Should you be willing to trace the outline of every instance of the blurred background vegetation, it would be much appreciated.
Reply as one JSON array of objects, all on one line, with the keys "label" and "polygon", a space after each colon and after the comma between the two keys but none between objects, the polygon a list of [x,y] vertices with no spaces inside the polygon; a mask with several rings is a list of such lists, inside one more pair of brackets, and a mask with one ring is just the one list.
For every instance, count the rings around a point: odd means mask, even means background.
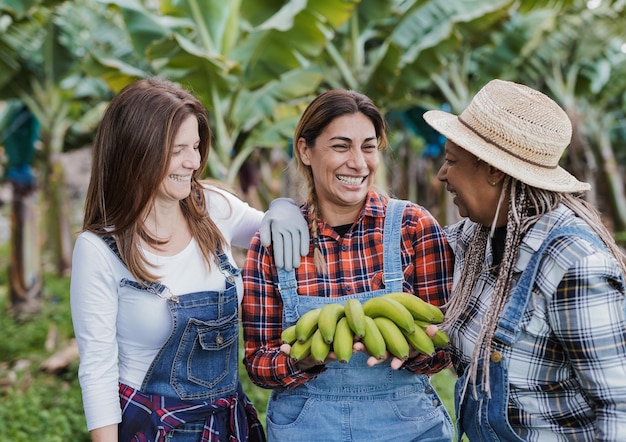
[{"label": "blurred background vegetation", "polygon": [[[441,159],[443,139],[427,127],[421,117],[426,109],[440,108],[460,113],[478,89],[494,77],[525,83],[550,95],[566,109],[574,125],[574,138],[561,164],[594,188],[585,197],[599,208],[618,241],[626,243],[626,201],[623,175],[626,167],[626,0],[227,0],[0,0],[0,234],[0,433],[6,441],[87,441],[76,375],[77,363],[68,303],[72,244],[82,220],[82,205],[88,179],[90,144],[104,108],[113,95],[128,83],[144,76],[161,75],[194,91],[208,107],[213,131],[213,151],[205,174],[231,185],[251,204],[264,210],[271,199],[286,195],[299,199],[288,164],[291,156],[290,136],[303,108],[317,93],[330,88],[351,88],[369,95],[388,117],[391,144],[378,175],[379,184],[393,194],[423,204],[445,225],[456,220],[457,212],[435,177]],[[435,381],[449,408],[453,374],[445,371]],[[263,414],[267,392],[246,383],[246,388]]]}]

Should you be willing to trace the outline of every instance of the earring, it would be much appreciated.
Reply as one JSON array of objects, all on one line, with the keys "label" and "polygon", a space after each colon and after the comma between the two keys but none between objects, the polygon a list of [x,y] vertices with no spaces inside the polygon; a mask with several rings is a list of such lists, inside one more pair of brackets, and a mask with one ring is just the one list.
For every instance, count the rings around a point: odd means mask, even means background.
[{"label": "earring", "polygon": [[490,182],[490,185],[495,187],[496,186],[496,182]]}]

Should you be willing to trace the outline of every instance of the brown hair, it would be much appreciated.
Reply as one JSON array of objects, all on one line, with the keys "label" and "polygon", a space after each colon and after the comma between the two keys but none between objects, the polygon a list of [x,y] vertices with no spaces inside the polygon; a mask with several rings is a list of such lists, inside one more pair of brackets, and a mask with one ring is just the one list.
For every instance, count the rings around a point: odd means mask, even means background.
[{"label": "brown hair", "polygon": [[210,131],[206,109],[196,97],[171,82],[156,78],[137,80],[123,89],[111,101],[98,128],[94,142],[92,170],[86,198],[83,230],[100,235],[114,235],[122,258],[130,271],[139,282],[154,281],[159,278],[149,272],[145,258],[140,251],[139,240],[142,239],[156,246],[164,244],[150,236],[145,228],[143,220],[153,204],[158,190],[166,174],[172,153],[172,145],[182,123],[191,115],[197,117],[200,137],[199,152],[201,157],[200,166],[193,174],[190,195],[179,203],[192,235],[196,239],[208,266],[215,256],[215,251],[224,245],[225,240],[207,213],[206,201],[199,180],[206,164],[210,147]]},{"label": "brown hair", "polygon": [[388,143],[386,132],[387,128],[386,123],[382,114],[369,97],[352,90],[335,89],[327,91],[319,95],[308,105],[299,121],[294,134],[294,158],[297,170],[304,176],[306,185],[309,221],[309,227],[313,244],[316,270],[323,275],[327,272],[326,264],[321,253],[318,242],[318,218],[322,218],[319,210],[311,166],[305,165],[302,161],[297,145],[300,138],[304,138],[308,148],[313,148],[317,138],[330,123],[337,118],[347,114],[361,113],[370,119],[375,129],[379,150],[387,149]]}]

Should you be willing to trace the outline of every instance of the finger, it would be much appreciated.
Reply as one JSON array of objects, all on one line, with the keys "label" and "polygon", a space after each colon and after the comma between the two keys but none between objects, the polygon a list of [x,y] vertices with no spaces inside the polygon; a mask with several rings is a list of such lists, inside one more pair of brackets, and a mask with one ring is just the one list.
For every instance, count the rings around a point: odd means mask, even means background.
[{"label": "finger", "polygon": [[309,232],[306,228],[300,231],[300,256],[307,256],[309,252],[310,241]]},{"label": "finger", "polygon": [[393,370],[399,370],[402,366],[404,362],[404,361],[395,357],[394,357],[391,362],[390,365]]},{"label": "finger", "polygon": [[282,252],[284,256],[283,265],[285,271],[291,271],[293,267],[294,260],[293,259],[293,238],[291,234],[287,232],[286,236],[280,236],[283,240]]},{"label": "finger", "polygon": [[269,247],[271,244],[272,236],[271,229],[263,228],[261,229],[260,230],[260,238],[261,244],[265,247]]},{"label": "finger", "polygon": [[438,330],[438,329],[437,325],[433,325],[435,324],[431,325],[428,325],[430,326],[426,327],[425,331],[430,338],[433,338],[437,332]]},{"label": "finger", "polygon": [[[281,234],[277,233],[272,233],[272,245],[274,257],[274,262],[277,268],[281,268],[285,268],[283,238]],[[288,271],[292,269],[284,269]]]},{"label": "finger", "polygon": [[291,262],[294,268],[298,268],[300,265],[300,241],[297,241],[299,235],[291,235],[291,246],[292,246],[290,251],[291,255],[291,261],[288,261],[286,256],[286,261]]},{"label": "finger", "polygon": [[360,351],[366,351],[366,349],[364,345],[361,341],[358,341],[353,344],[353,350],[357,352]]},{"label": "finger", "polygon": [[279,349],[280,349],[281,352],[287,355],[291,354],[290,353],[291,347],[291,345],[287,344],[282,344]]}]

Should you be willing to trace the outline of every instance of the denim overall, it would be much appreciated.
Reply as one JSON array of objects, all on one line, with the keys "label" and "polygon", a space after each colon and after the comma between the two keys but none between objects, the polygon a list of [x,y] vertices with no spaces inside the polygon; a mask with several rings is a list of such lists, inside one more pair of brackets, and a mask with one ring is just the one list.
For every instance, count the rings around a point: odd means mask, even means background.
[{"label": "denim overall", "polygon": [[[360,352],[352,355],[351,359],[346,365],[336,361],[327,365],[327,370],[312,380],[292,390],[272,391],[268,405],[266,426],[269,441],[326,441],[452,441],[453,428],[449,417],[441,401],[432,387],[427,376],[413,374],[404,369],[392,370],[388,361],[372,367],[366,366],[367,354]],[[283,313],[283,323],[285,327],[294,324],[303,313],[330,303],[344,303],[349,299],[356,298],[362,302],[389,292],[402,291],[403,273],[399,250],[402,216],[406,201],[389,200],[384,228],[384,277],[385,289],[339,297],[330,298],[299,296],[296,290],[295,272],[278,269],[280,293],[284,304]]]},{"label": "denim overall", "polygon": [[[226,278],[225,290],[196,292],[179,296],[171,296],[167,287],[159,283],[150,283],[147,287],[127,278],[120,280],[120,286],[128,286],[165,298],[173,321],[172,332],[154,359],[145,376],[141,388],[141,392],[186,400],[203,400],[214,402],[218,399],[236,394],[238,385],[238,300],[235,279],[241,271],[231,265],[226,254],[218,253],[219,268]],[[181,442],[200,442],[204,424],[203,420],[186,423],[168,432],[164,441]],[[116,252],[109,239],[107,243]],[[222,413],[227,420],[229,413]]]},{"label": "denim overall", "polygon": [[482,377],[482,357],[479,361],[476,386],[477,398],[473,397],[471,391],[472,386],[468,385],[462,405],[460,403],[461,395],[469,373],[469,366],[457,381],[455,388],[455,407],[457,415],[457,440],[461,441],[460,436],[464,432],[470,441],[523,441],[510,426],[508,418],[508,401],[509,393],[508,370],[508,356],[521,333],[520,324],[532,293],[532,289],[541,259],[545,250],[556,237],[573,235],[585,238],[593,244],[604,247],[601,241],[588,231],[577,227],[562,227],[552,231],[531,258],[512,293],[499,320],[494,336],[495,340],[504,345],[492,354],[490,362],[490,379],[491,399],[484,393],[479,381]]}]

